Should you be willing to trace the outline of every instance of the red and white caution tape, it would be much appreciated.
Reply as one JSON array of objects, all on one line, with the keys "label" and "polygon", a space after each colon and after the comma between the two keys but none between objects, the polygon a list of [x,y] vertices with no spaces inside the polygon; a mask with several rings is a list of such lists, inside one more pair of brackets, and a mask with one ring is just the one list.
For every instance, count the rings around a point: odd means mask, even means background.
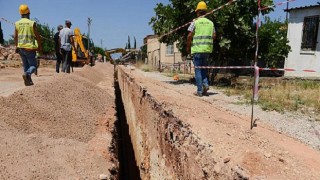
[{"label": "red and white caution tape", "polygon": [[[12,25],[15,26],[15,23],[12,22],[2,17],[0,19],[7,23]],[[53,40],[45,37],[40,34],[40,37],[43,39],[50,40],[48,41],[55,42]]]},{"label": "red and white caution tape", "polygon": [[[254,66],[195,66],[192,68],[205,69],[253,69],[256,67]],[[289,71],[306,72],[319,72],[320,74],[320,69],[319,71],[315,70],[305,69],[302,70],[289,68],[259,68],[257,65],[256,68],[258,68],[259,71]]]},{"label": "red and white caution tape", "polygon": [[225,4],[220,6],[217,8],[210,11],[204,15],[194,19],[191,21],[172,30],[167,33],[164,34],[159,37],[159,39],[163,38],[163,37],[171,34],[187,26],[193,22],[195,20],[199,18],[204,17],[213,13],[217,11],[222,9],[227,6],[230,5],[235,2],[239,0],[230,0],[229,2]]},{"label": "red and white caution tape", "polygon": [[271,8],[273,8],[277,6],[280,6],[286,4],[290,2],[294,2],[296,0],[286,0],[288,1],[281,2],[273,5],[260,8],[261,11],[264,10]]}]

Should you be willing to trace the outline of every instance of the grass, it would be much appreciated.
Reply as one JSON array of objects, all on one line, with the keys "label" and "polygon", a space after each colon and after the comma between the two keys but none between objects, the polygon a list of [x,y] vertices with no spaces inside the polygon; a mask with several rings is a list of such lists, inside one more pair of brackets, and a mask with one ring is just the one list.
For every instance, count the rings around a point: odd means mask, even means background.
[{"label": "grass", "polygon": [[[258,103],[264,110],[274,110],[279,112],[290,111],[312,112],[316,113],[320,113],[320,85],[319,81],[299,80],[283,80],[278,82],[271,85],[265,82],[260,82],[259,94],[259,98]],[[250,101],[252,94],[252,86],[248,85],[238,85],[233,87],[222,87],[223,90],[227,96],[238,95],[242,95],[245,101]]]}]

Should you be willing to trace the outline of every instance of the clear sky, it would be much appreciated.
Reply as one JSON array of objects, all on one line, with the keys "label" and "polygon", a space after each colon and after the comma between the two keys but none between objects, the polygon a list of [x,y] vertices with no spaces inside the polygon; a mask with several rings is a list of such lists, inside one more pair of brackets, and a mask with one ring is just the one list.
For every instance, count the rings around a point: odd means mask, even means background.
[{"label": "clear sky", "polygon": [[[0,17],[4,18],[12,22],[14,22],[20,19],[20,17],[18,9],[20,4],[26,4],[29,6],[31,13],[31,18],[37,18],[41,23],[45,23],[52,27],[56,28],[59,24],[64,24],[65,19],[70,19],[72,22],[72,28],[79,27],[82,33],[87,33],[88,31],[87,20],[89,16],[93,19],[91,27],[91,37],[96,45],[108,49],[120,47],[124,48],[129,36],[131,37],[131,44],[133,47],[133,38],[135,35],[137,42],[137,46],[141,46],[143,43],[143,38],[147,35],[154,33],[148,23],[151,17],[155,15],[154,8],[157,3],[169,4],[169,0],[88,0],[0,0]],[[14,31],[14,26],[5,22],[1,21],[3,31],[5,40],[8,40],[10,35],[12,35]],[[297,0],[294,2],[290,2],[290,8],[308,5],[315,5],[319,0]],[[276,8],[274,12],[269,15],[273,18],[285,18],[285,14],[282,10],[286,8],[286,4]],[[286,0],[274,0],[275,3],[282,2]]]}]

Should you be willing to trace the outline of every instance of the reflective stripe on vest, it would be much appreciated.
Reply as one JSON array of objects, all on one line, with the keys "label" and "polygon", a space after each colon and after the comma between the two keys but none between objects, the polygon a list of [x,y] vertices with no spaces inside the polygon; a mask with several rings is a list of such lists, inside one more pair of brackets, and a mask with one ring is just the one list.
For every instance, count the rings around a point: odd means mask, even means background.
[{"label": "reflective stripe on vest", "polygon": [[15,23],[15,27],[18,33],[18,43],[17,47],[21,48],[32,49],[37,49],[38,47],[33,29],[34,21],[32,21],[26,18],[22,18],[22,19],[18,21]]},{"label": "reflective stripe on vest", "polygon": [[192,54],[197,53],[211,53],[213,49],[213,39],[212,35],[214,31],[214,26],[212,22],[206,18],[199,18],[199,19],[195,21],[195,27],[192,44],[191,51]]}]

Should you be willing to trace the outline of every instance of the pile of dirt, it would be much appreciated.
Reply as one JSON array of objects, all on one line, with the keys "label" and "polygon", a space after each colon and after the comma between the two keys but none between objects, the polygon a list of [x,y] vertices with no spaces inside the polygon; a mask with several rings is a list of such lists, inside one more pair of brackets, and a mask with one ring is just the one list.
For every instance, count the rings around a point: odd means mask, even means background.
[{"label": "pile of dirt", "polygon": [[21,64],[21,58],[19,54],[15,52],[16,47],[14,46],[7,46],[9,47],[0,46],[0,64],[1,68],[8,67],[19,67]]},{"label": "pile of dirt", "polygon": [[109,174],[108,169],[112,169],[112,165],[106,161],[112,159],[112,155],[108,154],[108,149],[110,145],[105,142],[111,142],[112,137],[111,133],[105,134],[114,113],[112,110],[114,102],[114,98],[96,85],[101,79],[99,73],[90,68],[85,68],[83,71],[72,74],[57,74],[47,81],[18,91],[6,98],[0,97],[0,164],[0,179],[98,179],[99,175],[104,174]]}]

